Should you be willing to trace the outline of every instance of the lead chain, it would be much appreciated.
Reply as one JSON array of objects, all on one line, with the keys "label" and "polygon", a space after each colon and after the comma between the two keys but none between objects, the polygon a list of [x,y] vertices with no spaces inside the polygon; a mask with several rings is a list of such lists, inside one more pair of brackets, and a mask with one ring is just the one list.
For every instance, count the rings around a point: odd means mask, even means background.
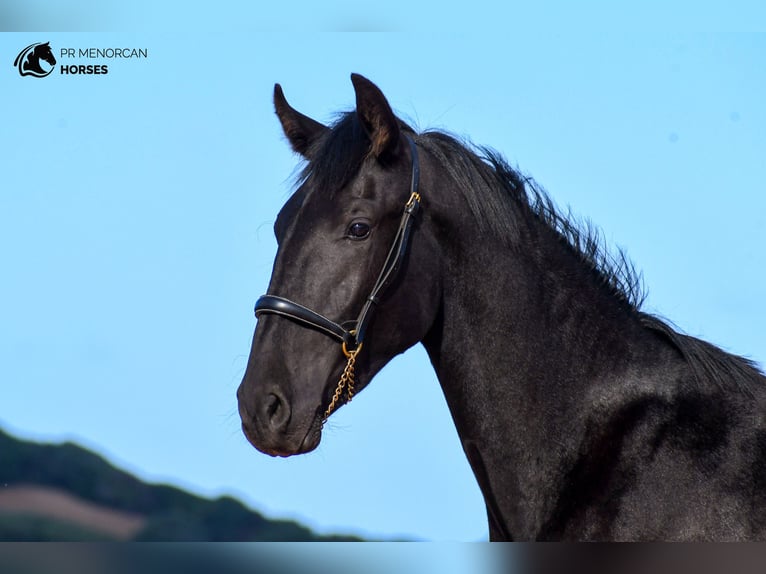
[{"label": "lead chain", "polygon": [[348,358],[348,360],[334,393],[331,402],[324,414],[323,423],[326,421],[336,408],[345,387],[347,398],[346,403],[350,402],[354,395],[354,366],[356,358],[362,346],[360,343],[353,351],[346,351],[344,346],[344,352]]}]

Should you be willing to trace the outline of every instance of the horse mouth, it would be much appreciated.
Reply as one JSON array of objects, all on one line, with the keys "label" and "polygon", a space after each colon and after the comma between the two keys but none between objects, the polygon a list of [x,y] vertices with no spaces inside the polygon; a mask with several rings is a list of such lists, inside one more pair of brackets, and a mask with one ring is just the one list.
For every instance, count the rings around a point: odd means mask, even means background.
[{"label": "horse mouth", "polygon": [[258,451],[273,457],[281,457],[285,458],[291,456],[309,453],[317,448],[321,440],[322,422],[320,417],[316,417],[311,423],[302,439],[297,445],[287,437],[280,437],[276,440],[267,443],[253,433],[252,429],[243,423],[242,428],[243,433],[250,444]]}]

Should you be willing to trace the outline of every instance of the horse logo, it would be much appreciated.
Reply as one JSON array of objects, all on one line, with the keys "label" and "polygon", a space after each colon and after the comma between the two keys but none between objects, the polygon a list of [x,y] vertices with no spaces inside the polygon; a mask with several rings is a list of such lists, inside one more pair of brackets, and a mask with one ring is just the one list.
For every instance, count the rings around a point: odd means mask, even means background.
[{"label": "horse logo", "polygon": [[[44,43],[35,43],[28,46],[18,54],[13,64],[18,70],[21,76],[45,77],[51,74],[56,64],[56,61],[51,49],[49,42]],[[42,60],[51,66],[47,71],[41,65]]]}]

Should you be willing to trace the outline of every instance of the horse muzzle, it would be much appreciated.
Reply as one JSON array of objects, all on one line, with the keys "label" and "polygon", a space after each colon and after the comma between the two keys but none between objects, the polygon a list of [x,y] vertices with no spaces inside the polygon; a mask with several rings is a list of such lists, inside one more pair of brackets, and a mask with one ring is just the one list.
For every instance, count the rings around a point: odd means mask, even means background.
[{"label": "horse muzzle", "polygon": [[246,438],[257,450],[271,456],[280,456],[284,457],[307,453],[315,449],[321,440],[322,420],[321,413],[316,412],[300,415],[294,411],[294,407],[277,388],[263,394],[256,400],[250,400],[243,388],[244,382],[237,391],[241,427]]}]

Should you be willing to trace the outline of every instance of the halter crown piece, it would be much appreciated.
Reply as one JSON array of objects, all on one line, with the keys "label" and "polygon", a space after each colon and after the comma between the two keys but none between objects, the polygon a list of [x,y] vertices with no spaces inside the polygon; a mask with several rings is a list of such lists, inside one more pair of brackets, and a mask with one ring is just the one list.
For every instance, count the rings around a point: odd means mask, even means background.
[{"label": "halter crown piece", "polygon": [[335,410],[345,387],[348,402],[352,399],[354,392],[354,362],[362,347],[367,328],[382,296],[398,275],[407,252],[414,218],[420,207],[421,198],[418,191],[420,168],[416,144],[410,137],[405,136],[409,144],[412,161],[412,171],[409,197],[405,205],[398,229],[380,273],[357,318],[350,329],[304,306],[283,297],[267,294],[260,297],[255,304],[255,317],[265,313],[283,316],[306,327],[315,329],[339,341],[343,352],[347,359],[347,364],[342,374],[331,401],[324,414],[325,421]]}]

